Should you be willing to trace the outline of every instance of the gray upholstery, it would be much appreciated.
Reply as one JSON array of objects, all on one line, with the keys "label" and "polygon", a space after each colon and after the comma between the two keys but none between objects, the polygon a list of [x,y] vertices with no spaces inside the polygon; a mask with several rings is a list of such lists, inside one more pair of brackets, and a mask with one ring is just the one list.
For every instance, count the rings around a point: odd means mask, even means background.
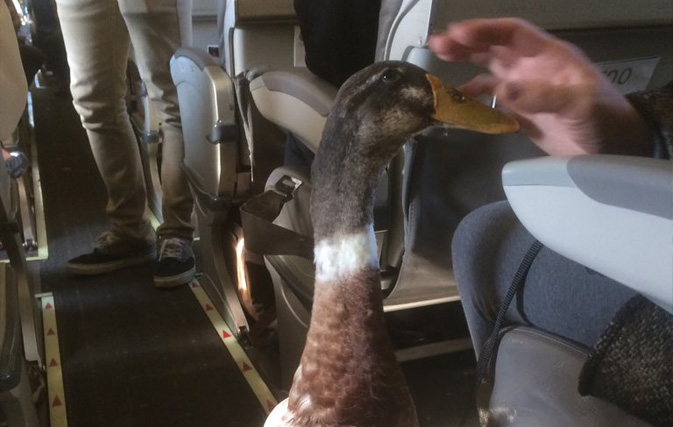
[{"label": "gray upholstery", "polygon": [[318,112],[322,116],[327,116],[333,104],[337,89],[313,75],[307,69],[301,68],[290,71],[272,71],[265,73],[257,79],[250,83],[252,92],[260,86],[266,87],[269,91],[285,93],[296,98],[305,103],[310,107]]},{"label": "gray upholstery", "polygon": [[588,349],[532,328],[519,327],[507,331],[502,335],[496,360],[492,394],[487,396],[489,411],[480,413],[480,417],[486,417],[490,420],[488,426],[545,427],[589,426],[596,427],[644,427],[648,424],[601,400],[590,396],[583,397],[576,391],[580,371],[587,357]]},{"label": "gray upholstery", "polygon": [[336,96],[337,89],[318,78],[303,67],[291,70],[285,71],[269,71],[254,79],[250,83],[250,92],[257,108],[264,118],[291,133],[313,152],[317,151],[325,121]]}]

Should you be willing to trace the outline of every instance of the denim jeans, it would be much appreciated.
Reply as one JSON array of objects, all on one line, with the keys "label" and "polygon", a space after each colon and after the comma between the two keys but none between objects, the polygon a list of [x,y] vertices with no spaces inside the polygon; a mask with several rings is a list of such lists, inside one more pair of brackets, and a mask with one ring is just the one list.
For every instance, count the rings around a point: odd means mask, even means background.
[{"label": "denim jeans", "polygon": [[[506,324],[529,325],[589,347],[593,346],[621,306],[634,295],[635,291],[563,257],[544,247],[534,260],[525,282],[507,311]],[[473,211],[459,225],[453,240],[453,261],[454,271],[474,347],[477,355],[493,330],[495,319],[517,269],[534,240],[516,218],[507,202],[497,202]]]},{"label": "denim jeans", "polygon": [[169,60],[178,47],[191,44],[191,0],[56,0],[57,7],[70,67],[73,102],[88,136],[94,157],[108,192],[107,214],[114,233],[122,237],[145,240],[150,244],[155,238],[146,211],[146,192],[138,147],[125,104],[127,63],[132,45],[140,75],[145,84],[160,121],[160,130],[163,137],[161,174],[163,198],[162,202],[164,222],[157,231],[158,236],[171,236],[191,239],[194,228],[191,221],[193,202],[189,187],[181,166],[184,155],[184,145],[176,89],[170,76]]}]

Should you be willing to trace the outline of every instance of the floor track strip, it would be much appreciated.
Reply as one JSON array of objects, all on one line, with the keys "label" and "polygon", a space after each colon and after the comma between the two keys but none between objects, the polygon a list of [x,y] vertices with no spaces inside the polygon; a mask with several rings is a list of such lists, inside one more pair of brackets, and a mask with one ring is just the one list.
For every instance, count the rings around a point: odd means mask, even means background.
[{"label": "floor track strip", "polygon": [[258,400],[267,414],[277,405],[277,401],[255,367],[222,317],[214,307],[214,305],[196,278],[194,281],[190,283],[190,288],[224,344]]},{"label": "floor track strip", "polygon": [[41,301],[43,324],[44,340],[48,390],[50,421],[50,427],[68,427],[65,394],[60,351],[59,338],[56,316],[56,309],[53,294],[47,293],[38,296]]}]

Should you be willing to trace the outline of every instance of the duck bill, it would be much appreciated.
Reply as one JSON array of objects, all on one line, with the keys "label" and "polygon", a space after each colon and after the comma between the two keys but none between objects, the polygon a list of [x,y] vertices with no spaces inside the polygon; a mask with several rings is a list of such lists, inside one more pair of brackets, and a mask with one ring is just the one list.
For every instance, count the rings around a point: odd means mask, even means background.
[{"label": "duck bill", "polygon": [[460,91],[445,85],[438,77],[428,74],[426,76],[433,90],[435,111],[432,118],[440,122],[456,127],[488,134],[500,134],[517,132],[520,127],[519,123],[510,116],[466,97]]}]

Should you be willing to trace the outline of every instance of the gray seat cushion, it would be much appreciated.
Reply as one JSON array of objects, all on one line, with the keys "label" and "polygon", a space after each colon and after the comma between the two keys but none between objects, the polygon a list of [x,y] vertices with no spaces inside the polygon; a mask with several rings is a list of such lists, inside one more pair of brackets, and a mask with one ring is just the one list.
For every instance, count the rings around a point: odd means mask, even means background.
[{"label": "gray seat cushion", "polygon": [[643,427],[651,425],[628,414],[607,402],[591,396],[581,396],[577,391],[579,374],[590,350],[570,342],[532,328],[518,327],[503,332],[495,363],[495,369],[489,381],[493,388],[487,401],[488,408],[480,408],[480,417],[489,418],[488,426],[547,427],[588,426],[597,427],[607,426],[634,427]]}]

